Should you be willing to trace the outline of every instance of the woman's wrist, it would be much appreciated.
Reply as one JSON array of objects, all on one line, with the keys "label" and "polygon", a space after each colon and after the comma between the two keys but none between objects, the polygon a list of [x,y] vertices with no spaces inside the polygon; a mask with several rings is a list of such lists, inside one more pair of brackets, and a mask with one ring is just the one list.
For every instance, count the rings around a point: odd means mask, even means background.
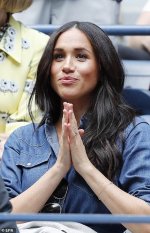
[{"label": "woman's wrist", "polygon": [[66,168],[66,166],[58,161],[57,160],[53,167],[54,170],[55,168],[56,173],[58,173],[61,177],[62,175],[62,178],[66,175],[69,169]]},{"label": "woman's wrist", "polygon": [[91,160],[88,160],[84,163],[80,163],[77,169],[76,169],[79,174],[83,177],[89,175],[87,174],[91,174],[91,171],[92,173],[94,168],[95,170],[95,168],[91,162],[89,161]]}]

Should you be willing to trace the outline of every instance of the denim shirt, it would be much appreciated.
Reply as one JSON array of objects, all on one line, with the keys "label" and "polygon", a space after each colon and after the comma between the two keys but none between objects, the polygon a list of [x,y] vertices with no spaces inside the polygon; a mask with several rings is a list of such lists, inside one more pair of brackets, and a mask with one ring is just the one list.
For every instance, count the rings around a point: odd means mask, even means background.
[{"label": "denim shirt", "polygon": [[[11,198],[15,197],[24,191],[37,181],[41,176],[51,168],[56,161],[59,149],[59,144],[55,126],[47,122],[42,126],[34,130],[33,125],[31,124],[18,129],[11,134],[5,146],[4,152],[1,164],[1,174],[10,197]],[[141,118],[136,117],[135,123],[131,123],[125,130],[125,140],[123,146],[119,141],[118,145],[122,155],[123,163],[119,173],[116,177],[115,184],[124,191],[144,200],[150,204],[150,126]],[[63,213],[96,213],[109,214],[109,211],[93,192],[81,176],[72,167],[69,171],[65,178],[68,180],[68,192],[63,207]],[[120,233],[124,231],[124,227],[120,224],[115,225],[107,224],[103,224],[99,225],[88,225],[98,232],[103,233]],[[41,196],[43,191],[41,190]]]}]

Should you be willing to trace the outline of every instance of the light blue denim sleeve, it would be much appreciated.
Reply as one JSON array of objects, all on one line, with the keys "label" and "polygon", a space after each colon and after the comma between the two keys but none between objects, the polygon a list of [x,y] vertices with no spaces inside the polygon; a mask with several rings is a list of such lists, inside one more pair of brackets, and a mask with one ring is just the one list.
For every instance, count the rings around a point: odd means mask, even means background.
[{"label": "light blue denim sleeve", "polygon": [[10,198],[12,198],[16,196],[22,192],[21,187],[21,172],[19,168],[19,167],[16,166],[19,156],[20,147],[19,144],[19,133],[18,135],[19,130],[18,129],[13,133],[11,134],[7,141],[5,145],[1,163],[0,168],[0,172],[3,179]]},{"label": "light blue denim sleeve", "polygon": [[121,187],[120,188],[129,193],[139,198],[144,200],[149,203],[150,203],[150,127],[146,122],[142,122],[142,120],[137,120],[134,126],[132,124],[127,128],[126,133],[126,138],[123,151],[123,163],[119,179],[119,183],[117,184]]}]

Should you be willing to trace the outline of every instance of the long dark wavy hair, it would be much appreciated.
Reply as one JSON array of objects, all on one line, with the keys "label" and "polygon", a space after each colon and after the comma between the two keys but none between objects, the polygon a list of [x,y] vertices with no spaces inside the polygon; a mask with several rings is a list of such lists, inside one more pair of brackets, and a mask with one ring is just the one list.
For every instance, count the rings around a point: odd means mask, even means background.
[{"label": "long dark wavy hair", "polygon": [[96,25],[88,22],[82,22],[74,21],[65,24],[52,34],[39,64],[37,72],[37,78],[29,103],[29,112],[33,121],[33,116],[31,108],[32,102],[35,96],[35,101],[39,108],[44,114],[39,126],[43,125],[49,115],[54,125],[60,117],[61,113],[61,102],[60,98],[54,90],[52,89],[50,81],[51,77],[51,69],[53,58],[53,51],[58,38],[64,32],[73,27],[77,28],[85,34],[89,40],[93,48],[99,71],[99,81],[96,86],[90,107],[89,112],[91,116],[87,125],[83,139],[84,144],[89,158],[94,165],[99,170],[108,178],[112,181],[122,162],[121,152],[118,148],[116,143],[119,138],[123,143],[123,132],[128,125],[133,121],[135,114],[133,109],[126,105],[122,97],[122,91],[124,84],[124,71],[122,65],[115,48],[106,33]]}]

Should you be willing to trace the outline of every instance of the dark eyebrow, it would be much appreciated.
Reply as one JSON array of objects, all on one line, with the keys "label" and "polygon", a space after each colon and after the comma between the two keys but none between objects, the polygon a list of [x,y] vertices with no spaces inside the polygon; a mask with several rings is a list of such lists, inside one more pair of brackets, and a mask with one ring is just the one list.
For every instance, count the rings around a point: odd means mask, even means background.
[{"label": "dark eyebrow", "polygon": [[[90,53],[92,52],[87,49],[83,47],[80,47],[78,48],[73,49],[76,51],[85,51],[89,53]],[[63,52],[65,50],[62,48],[56,48],[55,47],[54,52]]]},{"label": "dark eyebrow", "polygon": [[79,48],[74,49],[77,51],[85,51],[89,53],[92,52],[87,49],[82,47]]},{"label": "dark eyebrow", "polygon": [[60,52],[65,50],[64,49],[58,48],[54,48],[54,52],[56,51]]}]

